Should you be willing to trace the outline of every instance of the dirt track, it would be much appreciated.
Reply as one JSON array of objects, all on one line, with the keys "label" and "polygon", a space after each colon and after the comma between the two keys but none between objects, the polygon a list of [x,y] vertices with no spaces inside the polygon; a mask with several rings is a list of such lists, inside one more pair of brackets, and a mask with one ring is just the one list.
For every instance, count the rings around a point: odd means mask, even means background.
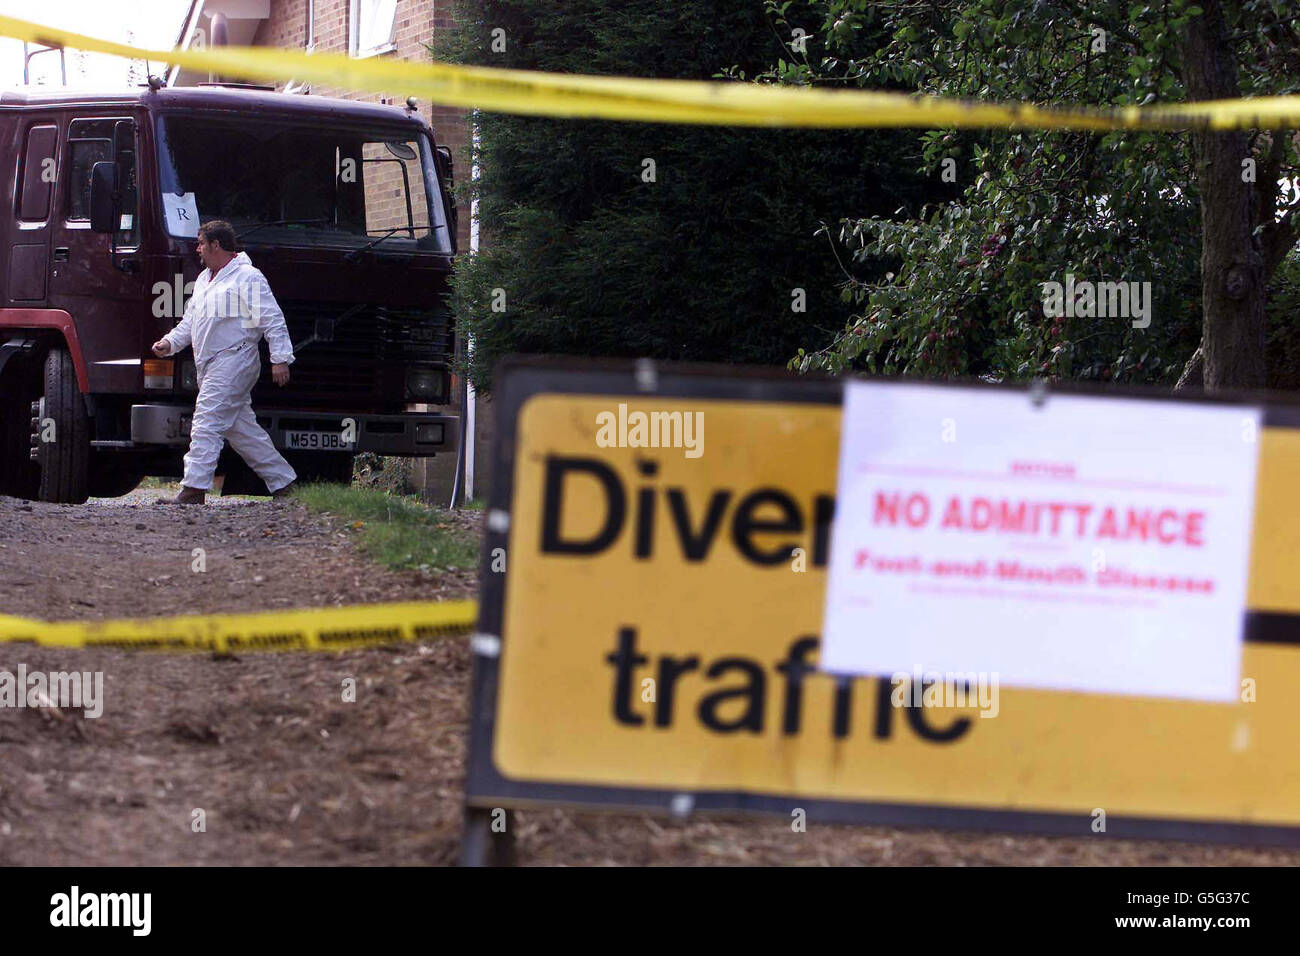
[{"label": "dirt track", "polygon": [[[458,847],[470,656],[464,638],[338,654],[267,654],[228,658],[101,651],[62,651],[0,644],[0,669],[104,671],[105,707],[99,719],[27,709],[0,709],[0,865],[273,864],[442,864],[454,862]],[[56,620],[323,606],[473,595],[475,579],[467,572],[397,573],[376,568],[355,553],[349,533],[295,504],[216,499],[207,508],[179,510],[154,503],[163,493],[154,489],[117,501],[68,508],[0,497],[0,613]],[[1300,853],[1165,844],[820,826],[798,835],[781,819],[713,819],[676,823],[648,817],[547,811],[519,813],[516,824],[520,862],[538,864],[662,863],[935,864],[1300,864]],[[344,677],[357,678],[357,702],[344,703],[340,689]],[[207,572],[191,572],[193,548],[205,549]],[[195,809],[206,814],[206,832],[192,832]]]}]

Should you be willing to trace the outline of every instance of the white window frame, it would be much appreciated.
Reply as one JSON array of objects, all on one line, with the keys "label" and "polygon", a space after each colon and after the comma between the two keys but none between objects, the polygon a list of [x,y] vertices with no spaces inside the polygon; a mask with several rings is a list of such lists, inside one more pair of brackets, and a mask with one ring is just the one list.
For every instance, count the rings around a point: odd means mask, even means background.
[{"label": "white window frame", "polygon": [[379,0],[349,0],[349,55],[355,58],[364,58],[395,51],[396,47],[395,37],[397,24],[397,1],[393,1],[393,19],[388,40],[369,48],[361,49],[358,44],[359,34],[359,23],[362,4],[379,2]]}]

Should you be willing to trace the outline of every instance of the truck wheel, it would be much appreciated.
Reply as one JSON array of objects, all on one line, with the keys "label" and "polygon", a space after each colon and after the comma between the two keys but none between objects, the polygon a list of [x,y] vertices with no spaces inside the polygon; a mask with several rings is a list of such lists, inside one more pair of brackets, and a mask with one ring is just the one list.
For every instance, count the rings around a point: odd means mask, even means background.
[{"label": "truck wheel", "polygon": [[331,456],[328,461],[319,467],[319,480],[342,485],[351,485],[354,469],[353,456],[336,454]]},{"label": "truck wheel", "polygon": [[71,356],[65,349],[54,349],[48,354],[45,364],[43,397],[32,405],[31,439],[40,467],[39,499],[44,501],[75,504],[85,503],[89,495],[90,423],[82,395],[79,389]]},{"label": "truck wheel", "polygon": [[325,452],[300,452],[290,451],[283,454],[285,458],[298,475],[299,479],[305,482],[324,482],[336,484],[350,485],[353,477],[353,455]]},{"label": "truck wheel", "polygon": [[135,490],[143,479],[143,473],[127,465],[113,464],[92,459],[92,466],[89,482],[89,497],[104,498],[121,497]]}]

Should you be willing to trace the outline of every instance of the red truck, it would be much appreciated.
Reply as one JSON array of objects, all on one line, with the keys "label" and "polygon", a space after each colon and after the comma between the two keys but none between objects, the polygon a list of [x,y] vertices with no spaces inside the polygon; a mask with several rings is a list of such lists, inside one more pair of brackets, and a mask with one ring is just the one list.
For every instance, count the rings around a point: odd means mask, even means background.
[{"label": "red truck", "polygon": [[[0,95],[0,142],[9,157],[5,185],[10,213],[0,226],[0,494],[64,503],[128,493],[146,475],[179,477],[196,390],[192,352],[158,360],[149,346],[178,322],[201,266],[195,249],[197,225],[214,218],[230,221],[254,265],[262,271],[285,314],[296,357],[288,387],[272,386],[267,360],[252,399],[258,419],[303,479],[346,480],[356,453],[423,457],[458,448],[458,418],[412,408],[450,405],[455,336],[447,294],[457,239],[451,156],[414,109],[224,85],[167,89],[156,81],[130,93],[6,92]],[[223,455],[224,491],[266,492],[260,482],[227,447]]]}]

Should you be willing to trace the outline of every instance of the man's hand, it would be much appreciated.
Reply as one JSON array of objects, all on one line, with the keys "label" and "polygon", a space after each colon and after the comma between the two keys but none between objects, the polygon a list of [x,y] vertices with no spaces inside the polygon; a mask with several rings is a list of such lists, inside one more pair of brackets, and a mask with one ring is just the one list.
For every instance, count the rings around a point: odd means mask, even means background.
[{"label": "man's hand", "polygon": [[284,386],[289,382],[290,376],[288,364],[284,363],[272,364],[272,373],[273,381],[279,386]]},{"label": "man's hand", "polygon": [[164,337],[156,342],[152,346],[152,350],[156,356],[163,357],[168,356],[172,350],[169,340]]}]

